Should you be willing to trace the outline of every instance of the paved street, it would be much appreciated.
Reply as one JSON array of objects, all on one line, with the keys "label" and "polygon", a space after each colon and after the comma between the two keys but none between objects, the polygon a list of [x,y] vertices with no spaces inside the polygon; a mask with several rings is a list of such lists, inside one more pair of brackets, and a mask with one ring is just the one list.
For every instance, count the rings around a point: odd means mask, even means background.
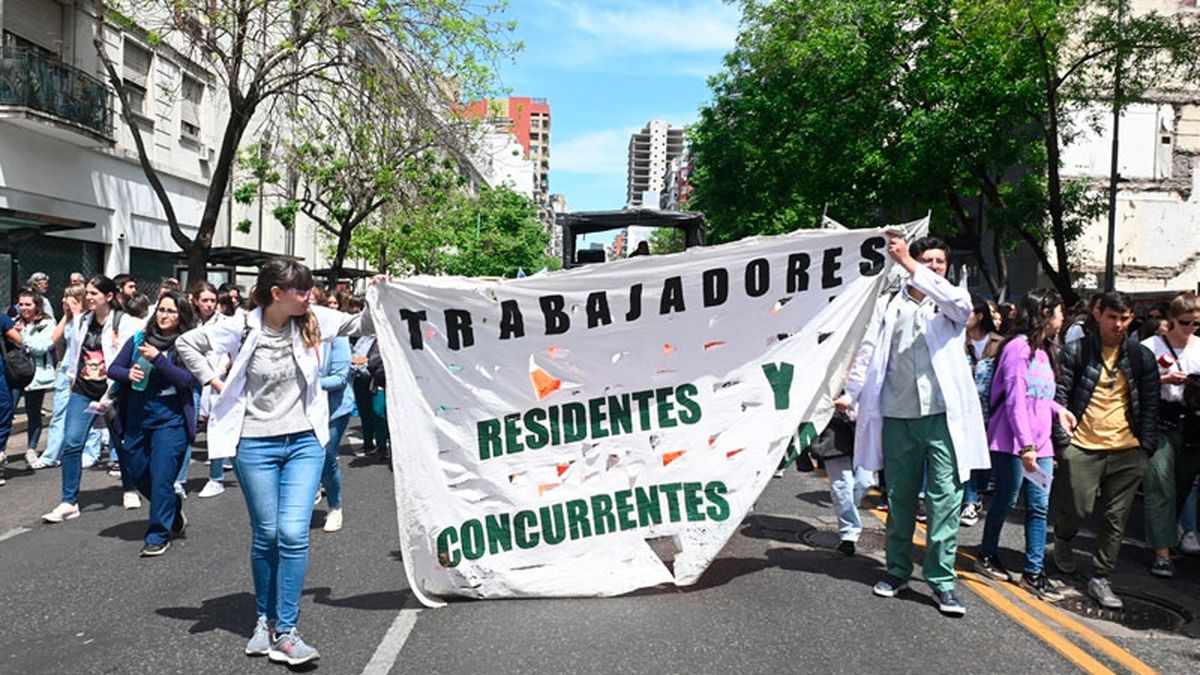
[{"label": "paved street", "polygon": [[[922,584],[891,601],[872,597],[870,587],[882,572],[881,513],[866,510],[865,554],[847,560],[828,548],[837,543],[823,477],[790,471],[770,484],[753,515],[696,587],[652,589],[624,598],[486,602],[457,601],[440,610],[421,610],[406,591],[397,543],[390,471],[378,461],[351,457],[348,445],[342,458],[346,488],[346,528],[338,534],[322,533],[324,503],[314,512],[311,561],[302,607],[301,630],[323,653],[314,670],[336,673],[414,673],[868,672],[997,673],[1111,671],[1197,672],[1200,660],[1200,621],[1200,558],[1180,558],[1175,580],[1156,580],[1144,572],[1148,553],[1139,547],[1140,523],[1132,527],[1116,589],[1169,603],[1150,606],[1146,620],[1173,615],[1182,626],[1140,631],[1046,607],[1012,587],[964,581],[967,616],[959,620],[941,618]],[[22,461],[11,461],[8,485],[0,489],[0,593],[5,599],[0,645],[0,673],[276,673],[281,667],[240,654],[253,622],[253,602],[247,561],[249,532],[242,497],[235,487],[216,499],[196,498],[207,471],[202,461],[193,462],[186,506],[191,522],[187,535],[160,559],[138,559],[146,510],[121,510],[119,482],[100,471],[85,471],[82,518],[58,526],[41,525],[37,516],[57,502],[59,470],[24,473]],[[1022,532],[1015,515],[1005,532],[1005,558],[1011,568],[1019,562]],[[965,553],[970,553],[982,534],[982,525],[964,531]],[[1182,614],[1156,613],[1162,606]]]}]

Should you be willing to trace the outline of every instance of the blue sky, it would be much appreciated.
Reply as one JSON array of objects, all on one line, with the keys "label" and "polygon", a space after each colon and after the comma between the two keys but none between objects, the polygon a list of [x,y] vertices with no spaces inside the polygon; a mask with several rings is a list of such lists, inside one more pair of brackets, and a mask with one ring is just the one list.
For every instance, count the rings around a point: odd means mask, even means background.
[{"label": "blue sky", "polygon": [[503,64],[500,83],[514,95],[548,98],[551,110],[551,192],[564,194],[572,211],[618,209],[625,204],[627,146],[630,134],[652,119],[664,119],[679,127],[696,121],[698,108],[712,99],[705,80],[720,70],[722,56],[735,45],[739,12],[736,7],[717,0],[681,2],[674,0],[510,0],[508,16],[518,21],[517,36],[526,46],[514,64]]}]

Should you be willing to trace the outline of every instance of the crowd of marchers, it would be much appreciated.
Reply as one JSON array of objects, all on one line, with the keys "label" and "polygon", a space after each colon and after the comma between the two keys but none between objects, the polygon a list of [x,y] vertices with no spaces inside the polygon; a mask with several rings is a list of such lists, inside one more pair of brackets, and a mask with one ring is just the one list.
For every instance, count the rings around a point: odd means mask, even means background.
[{"label": "crowd of marchers", "polygon": [[[74,273],[63,292],[59,318],[45,293],[51,280],[43,272],[32,275],[9,313],[0,315],[0,329],[7,341],[0,384],[0,484],[4,484],[7,447],[17,403],[24,397],[27,423],[23,474],[57,467],[61,472],[61,499],[41,518],[50,525],[79,520],[91,495],[81,492],[82,470],[94,466],[121,480],[123,507],[136,510],[148,502],[147,526],[139,555],[150,559],[165,554],[188,527],[184,506],[193,446],[207,455],[209,476],[197,497],[213,499],[226,491],[226,470],[232,470],[247,507],[252,534],[250,557],[257,612],[245,653],[296,666],[320,656],[298,633],[299,602],[308,562],[309,525],[315,502],[329,501],[323,531],[338,532],[343,526],[343,492],[337,452],[352,415],[360,416],[364,441],[357,454],[390,458],[383,369],[364,300],[342,288],[320,289],[307,267],[288,259],[275,259],[262,266],[247,298],[236,285],[198,282],[185,291],[176,279],[163,279],[152,297],[138,291],[138,280],[128,275],[83,277]],[[48,392],[54,397],[47,429],[43,408]]]},{"label": "crowd of marchers", "polygon": [[[826,468],[842,541],[838,550],[853,556],[862,526],[857,506],[872,484],[881,486],[880,508],[886,511],[886,573],[873,588],[875,595],[891,598],[908,586],[913,571],[912,538],[918,521],[926,528],[923,574],[943,614],[959,616],[966,610],[956,590],[959,528],[983,524],[982,545],[973,557],[973,570],[994,580],[1016,583],[1045,601],[1063,598],[1064,582],[1084,573],[1087,594],[1106,609],[1124,607],[1110,582],[1139,490],[1144,494],[1145,537],[1154,554],[1147,571],[1158,577],[1174,576],[1173,551],[1200,554],[1196,531],[1200,438],[1200,299],[1188,291],[1138,317],[1128,295],[1113,291],[1099,293],[1069,311],[1057,291],[1037,288],[1012,305],[995,305],[946,280],[948,245],[933,237],[909,243],[893,235],[887,252],[908,276],[899,291],[881,296],[828,429],[808,450]],[[1024,497],[1025,556],[1019,571],[1010,570],[1000,555],[1000,536],[1008,515]],[[1081,526],[1095,513],[1097,525],[1089,564],[1078,560]],[[1048,575],[1045,552],[1049,542],[1056,575]]]}]

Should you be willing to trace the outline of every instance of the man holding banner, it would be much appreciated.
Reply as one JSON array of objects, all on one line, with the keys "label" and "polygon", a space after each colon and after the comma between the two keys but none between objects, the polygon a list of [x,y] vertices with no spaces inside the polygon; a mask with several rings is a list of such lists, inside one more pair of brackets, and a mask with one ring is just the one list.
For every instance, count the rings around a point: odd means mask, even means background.
[{"label": "man holding banner", "polygon": [[972,312],[970,293],[946,280],[948,247],[938,239],[926,237],[913,242],[911,250],[903,237],[892,234],[887,248],[889,256],[911,276],[898,293],[880,299],[846,388],[848,394],[836,403],[840,409],[857,402],[859,412],[854,463],[867,470],[885,470],[890,511],[887,526],[887,575],[873,588],[876,595],[891,598],[907,586],[912,570],[911,547],[916,518],[917,494],[924,480],[929,513],[923,574],[935,593],[941,613],[961,617],[966,610],[955,592],[956,574],[954,568],[963,485],[973,469],[988,468],[989,464],[981,411],[970,368],[963,358],[965,327]]}]

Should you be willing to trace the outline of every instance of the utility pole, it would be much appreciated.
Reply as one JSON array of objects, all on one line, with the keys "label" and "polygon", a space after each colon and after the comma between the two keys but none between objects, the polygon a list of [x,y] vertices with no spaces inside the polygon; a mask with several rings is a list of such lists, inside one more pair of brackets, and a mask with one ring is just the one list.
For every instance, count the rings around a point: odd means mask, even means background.
[{"label": "utility pole", "polygon": [[1123,28],[1125,5],[1125,0],[1117,0],[1117,46],[1115,58],[1114,76],[1113,112],[1109,193],[1107,245],[1105,268],[1105,291],[1115,290],[1115,248],[1116,206],[1119,174],[1119,126],[1122,104],[1123,35]]}]

